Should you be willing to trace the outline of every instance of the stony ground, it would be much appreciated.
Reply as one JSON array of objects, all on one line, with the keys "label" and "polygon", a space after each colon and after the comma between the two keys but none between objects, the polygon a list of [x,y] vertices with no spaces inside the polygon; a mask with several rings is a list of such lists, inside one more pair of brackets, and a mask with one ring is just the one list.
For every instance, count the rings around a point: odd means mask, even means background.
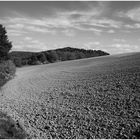
[{"label": "stony ground", "polygon": [[20,123],[30,136],[30,138],[73,138],[71,139],[80,138],[140,138],[140,53],[134,53],[134,54],[106,56],[98,58],[94,58],[50,64],[44,65],[19,68],[14,79],[8,82],[0,91],[0,109],[12,116],[12,118],[19,121]]}]

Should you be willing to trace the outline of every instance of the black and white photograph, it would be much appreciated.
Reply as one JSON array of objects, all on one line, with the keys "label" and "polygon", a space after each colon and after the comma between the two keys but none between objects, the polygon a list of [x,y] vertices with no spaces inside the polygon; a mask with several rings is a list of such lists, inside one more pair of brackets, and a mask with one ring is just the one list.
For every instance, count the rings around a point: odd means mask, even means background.
[{"label": "black and white photograph", "polygon": [[140,1],[58,1],[41,1],[0,1],[0,139],[140,139]]}]

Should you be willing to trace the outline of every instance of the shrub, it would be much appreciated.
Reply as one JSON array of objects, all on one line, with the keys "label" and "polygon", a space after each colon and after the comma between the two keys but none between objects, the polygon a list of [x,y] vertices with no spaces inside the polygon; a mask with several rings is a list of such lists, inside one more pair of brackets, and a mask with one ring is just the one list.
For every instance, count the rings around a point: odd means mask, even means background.
[{"label": "shrub", "polygon": [[16,68],[12,61],[10,60],[6,60],[8,61],[4,61],[0,62],[0,87],[3,85],[14,76],[16,69]]},{"label": "shrub", "polygon": [[21,58],[14,58],[13,60],[14,64],[18,67],[21,67],[22,65],[22,63]]},{"label": "shrub", "polygon": [[28,137],[28,135],[25,131],[24,129],[19,122],[20,121],[16,121],[14,120],[9,116],[5,113],[0,111],[0,131],[1,129],[0,134],[0,139],[24,139]]},{"label": "shrub", "polygon": [[21,66],[28,65],[28,60],[25,59],[21,59]]}]

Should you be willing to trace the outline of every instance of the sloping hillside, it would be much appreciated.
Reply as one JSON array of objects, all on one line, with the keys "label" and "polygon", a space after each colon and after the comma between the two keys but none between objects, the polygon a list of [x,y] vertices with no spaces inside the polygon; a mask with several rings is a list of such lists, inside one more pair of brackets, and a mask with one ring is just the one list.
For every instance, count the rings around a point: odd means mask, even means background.
[{"label": "sloping hillside", "polygon": [[139,97],[140,89],[140,53],[132,53],[134,54],[105,56],[97,58],[92,58],[77,60],[56,63],[44,65],[25,67],[17,69],[16,77],[5,85],[0,92],[0,108],[5,111],[19,121],[23,125],[25,129],[32,138],[88,138],[140,138],[140,117],[139,113],[140,105],[140,95]]}]

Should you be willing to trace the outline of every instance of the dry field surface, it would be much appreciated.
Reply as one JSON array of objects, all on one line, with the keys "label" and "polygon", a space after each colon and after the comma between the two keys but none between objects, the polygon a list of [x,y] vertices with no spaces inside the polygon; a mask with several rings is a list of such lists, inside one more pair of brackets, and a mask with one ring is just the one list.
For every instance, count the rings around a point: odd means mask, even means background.
[{"label": "dry field surface", "polygon": [[80,138],[140,138],[140,53],[133,53],[133,54],[105,56],[98,58],[91,58],[87,59],[64,62],[19,68],[17,71],[15,78],[2,87],[0,91],[0,109],[12,116],[12,118],[20,122],[30,136],[30,138],[73,138],[71,139]]}]

